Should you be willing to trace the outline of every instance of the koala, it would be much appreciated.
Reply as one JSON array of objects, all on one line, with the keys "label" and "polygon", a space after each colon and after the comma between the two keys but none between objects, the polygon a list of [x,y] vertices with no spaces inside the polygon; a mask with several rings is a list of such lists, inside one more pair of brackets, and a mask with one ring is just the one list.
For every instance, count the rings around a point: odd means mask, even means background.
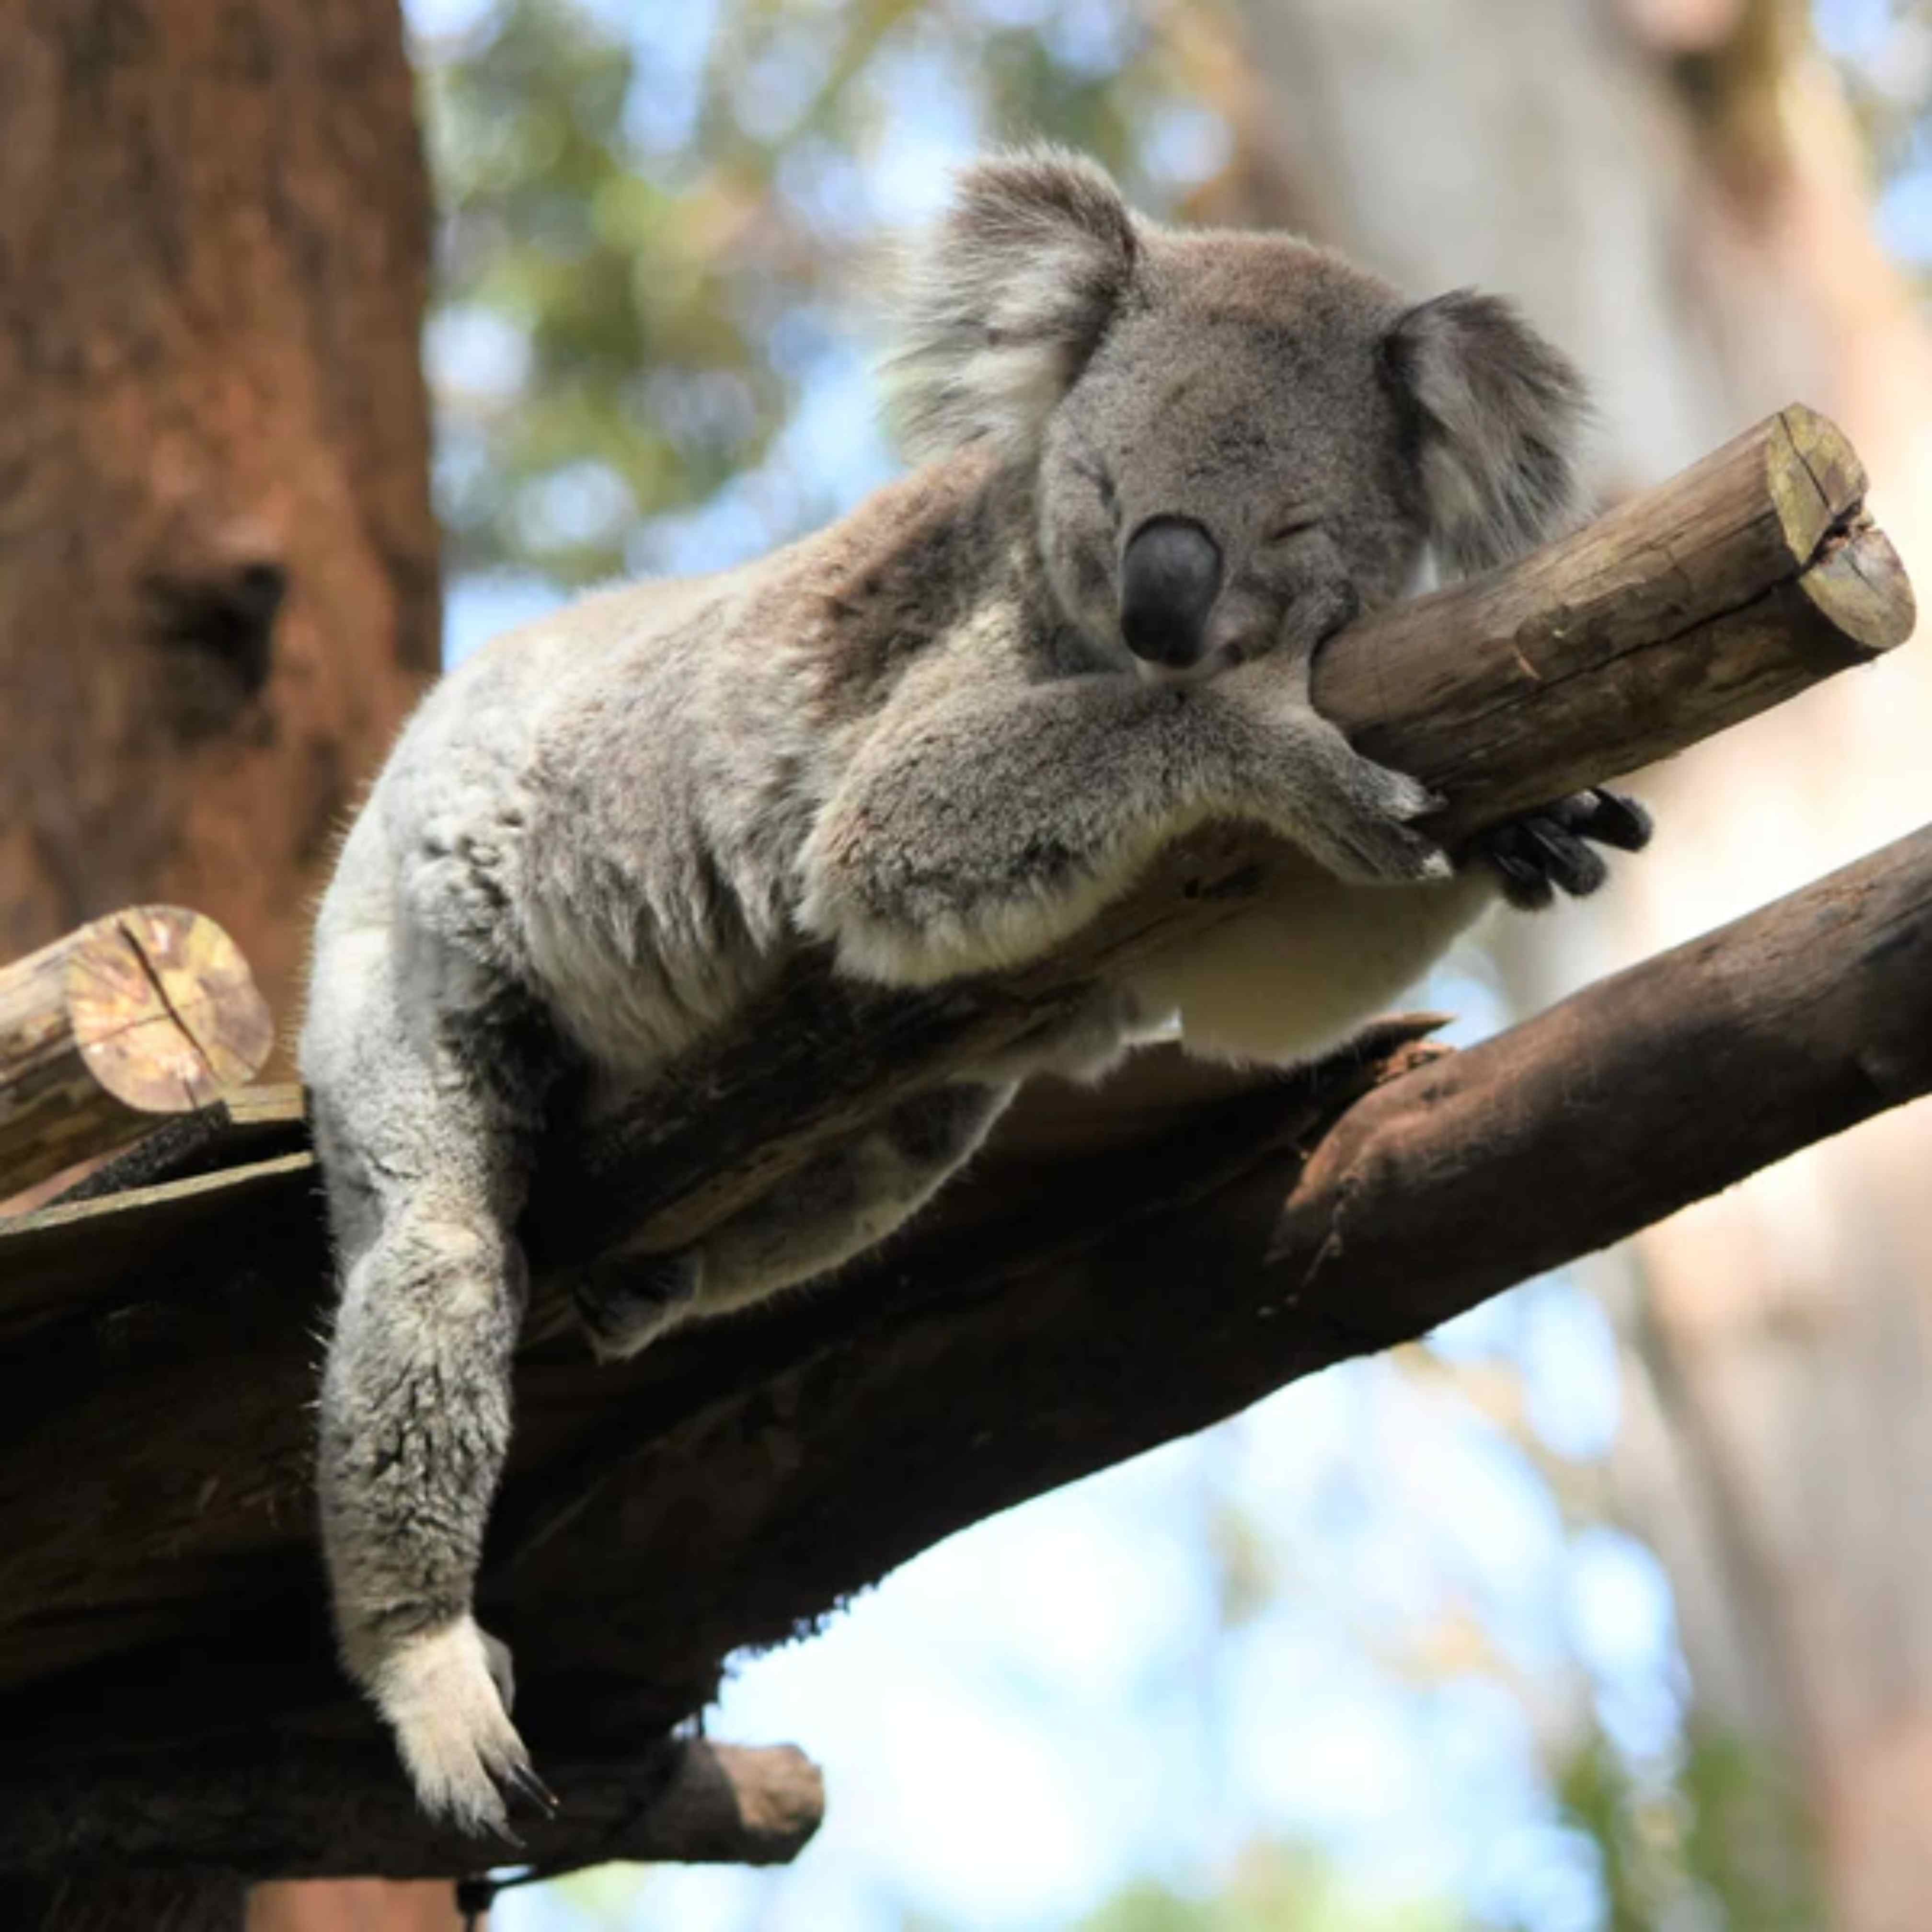
[{"label": "koala", "polygon": [[508,1654],[473,1620],[472,1585],[509,1432],[512,1359],[526,1286],[516,1229],[548,1092],[566,1070],[632,1096],[730,1023],[802,948],[829,950],[842,983],[921,987],[1036,958],[1072,935],[1160,848],[1206,820],[1253,822],[1300,855],[1293,890],[1215,935],[1126,968],[1057,1032],[905,1100],[689,1246],[585,1275],[574,1292],[592,1346],[622,1357],[675,1326],[823,1275],[890,1235],[974,1151],[1025,1077],[1047,1069],[1092,1075],[1174,1018],[1195,1052],[1286,1063],[1331,1046],[1417,976],[1497,892],[1528,907],[1601,883],[1600,845],[1637,848],[1648,829],[1637,807],[1603,792],[1565,799],[1452,856],[1430,836],[1425,787],[1358,754],[1309,702],[1310,664],[1324,638],[1413,589],[1423,568],[1478,572],[1534,546],[1569,517],[1582,388],[1570,365],[1497,298],[1464,291],[1415,304],[1338,256],[1286,234],[1179,231],[1138,217],[1093,164],[1036,148],[971,166],[910,278],[892,377],[916,469],[816,535],[720,575],[606,590],[492,644],[445,679],[409,722],[347,837],[319,914],[302,1055],[340,1277],[320,1402],[321,1526],[343,1660],[392,1726],[422,1804],[473,1832],[506,1831],[506,1796],[544,1796],[511,1719]]}]

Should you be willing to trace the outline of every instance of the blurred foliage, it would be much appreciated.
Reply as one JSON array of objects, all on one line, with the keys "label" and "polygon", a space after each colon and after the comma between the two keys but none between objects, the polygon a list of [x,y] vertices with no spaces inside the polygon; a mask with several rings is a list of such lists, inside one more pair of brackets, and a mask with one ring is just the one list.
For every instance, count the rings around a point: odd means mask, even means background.
[{"label": "blurred foliage", "polygon": [[[1331,1862],[1313,1848],[1259,1840],[1243,1851],[1224,1887],[1207,1894],[1179,1891],[1159,1880],[1141,1879],[1123,1887],[1068,1928],[1068,1932],[1457,1932],[1464,1922],[1446,1906],[1429,1902],[1378,1903],[1366,1900],[1348,1886]],[[926,1916],[909,1912],[901,1920],[901,1932],[952,1932],[952,1929]]]},{"label": "blurred foliage", "polygon": [[1558,1782],[1564,1816],[1590,1838],[1599,1855],[1606,1932],[1658,1932],[1682,1924],[1729,1932],[1821,1932],[1828,1919],[1819,1888],[1810,1831],[1798,1794],[1776,1764],[1738,1741],[1693,1732],[1675,1768],[1633,1770],[1601,1737],[1592,1738],[1572,1757]]},{"label": "blurred foliage", "polygon": [[783,382],[754,334],[755,300],[741,241],[758,193],[724,170],[681,190],[638,170],[626,125],[626,105],[642,79],[630,46],[563,0],[514,0],[426,70],[429,129],[442,212],[440,306],[431,335],[432,374],[439,379],[440,506],[460,567],[510,559],[533,562],[571,580],[616,566],[620,532],[632,519],[710,490],[758,456],[785,398]]},{"label": "blurred foliage", "polygon": [[1822,0],[1812,10],[1818,37],[1833,57],[1871,157],[1874,178],[1882,182],[1932,166],[1932,128],[1926,110],[1932,94],[1932,0]]},{"label": "blurred foliage", "polygon": [[[516,566],[571,585],[652,562],[645,538],[650,520],[704,502],[765,456],[818,368],[857,334],[854,295],[877,274],[871,251],[901,212],[895,201],[942,130],[963,149],[997,136],[1050,136],[1099,154],[1153,206],[1165,197],[1142,157],[1180,108],[1174,58],[1127,0],[729,0],[632,13],[589,0],[500,0],[458,31],[421,35],[416,48],[441,215],[438,302],[428,347],[439,406],[438,493],[457,570]],[[790,523],[814,521],[829,508],[825,487],[794,490]]]},{"label": "blurred foliage", "polygon": [[[1821,1932],[1827,1920],[1814,1883],[1808,1835],[1801,1808],[1787,1783],[1760,1756],[1732,1742],[1706,1737],[1692,1741],[1677,1766],[1631,1768],[1600,1736],[1576,1750],[1557,1782],[1562,1820],[1588,1839],[1599,1864],[1603,1932]],[[1384,1904],[1364,1898],[1317,1850],[1263,1842],[1248,1847],[1220,1890],[1196,1894],[1146,1878],[1126,1885],[1077,1923],[1070,1932],[1450,1932],[1469,1923],[1447,1905],[1427,1900]],[[926,1922],[908,1920],[906,1932],[940,1932]]]},{"label": "blurred foliage", "polygon": [[1126,1888],[1078,1923],[1076,1932],[1450,1932],[1462,1922],[1444,1907],[1427,1903],[1380,1904],[1366,1901],[1347,1888],[1321,1855],[1304,1848],[1259,1843],[1244,1852],[1228,1883],[1215,1894],[1198,1897],[1178,1892],[1158,1882],[1142,1880]]}]

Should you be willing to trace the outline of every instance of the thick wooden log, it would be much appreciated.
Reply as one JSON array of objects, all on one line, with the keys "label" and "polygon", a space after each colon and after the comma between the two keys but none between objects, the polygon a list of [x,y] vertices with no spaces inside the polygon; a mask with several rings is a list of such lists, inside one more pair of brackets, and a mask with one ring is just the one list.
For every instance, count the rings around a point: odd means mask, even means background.
[{"label": "thick wooden log", "polygon": [[1926,828],[1730,925],[1594,985],[1540,1016],[1368,1096],[1342,1117],[1302,1169],[1270,1240],[1265,1270],[1283,1315],[1316,1308],[1356,1352],[1412,1336],[1517,1281],[1613,1242],[1810,1144],[1932,1090],[1932,827]]},{"label": "thick wooden log", "polygon": [[[1040,1172],[995,1167],[970,1179],[924,1235],[808,1309],[796,1309],[626,1371],[632,1389],[608,1430],[587,1432],[551,1468],[521,1474],[506,1497],[490,1587],[500,1616],[526,1610],[574,1669],[622,1680],[627,1658],[650,1658],[651,1691],[748,1642],[776,1642],[917,1550],[1001,1508],[1222,1418],[1304,1373],[1418,1334],[1508,1284],[1616,1239],[1824,1136],[1932,1090],[1932,830],[1924,831],[1751,916],[1587,990],[1542,1018],[1454,1057],[1398,1049],[1390,1080],[1368,1066],[1203,1107],[1172,1137]],[[661,1550],[704,1586],[650,1602],[628,1594],[599,1551],[622,1549],[627,1566]],[[526,1413],[581,1402],[588,1379],[554,1358],[526,1374]]]},{"label": "thick wooden log", "polygon": [[273,1022],[238,949],[214,920],[174,906],[138,906],[98,920],[0,971],[0,1199],[86,1159],[126,1144],[170,1117],[205,1108],[260,1070],[274,1046]]},{"label": "thick wooden log", "polygon": [[76,1779],[55,1772],[25,1784],[0,1784],[0,1870],[79,1871],[130,1866],[152,1873],[208,1868],[288,1878],[362,1876],[404,1879],[460,1874],[489,1865],[535,1864],[554,1872],[610,1860],[773,1864],[790,1862],[814,1836],[824,1812],[823,1775],[803,1753],[789,1745],[750,1748],[698,1739],[664,1740],[608,1760],[585,1757],[555,1767],[569,1785],[568,1808],[550,1817],[531,1811],[516,1820],[519,1846],[490,1846],[428,1826],[399,1789],[392,1754],[379,1747],[314,1744],[250,1772],[244,1781],[219,1762],[182,1762],[158,1777],[144,1766]]},{"label": "thick wooden log", "polygon": [[[1449,1058],[1394,1028],[1372,1050],[1298,1076],[1211,1076],[1155,1054],[1132,1070],[1124,1122],[1100,1094],[1064,1100],[947,1197],[914,1239],[832,1287],[602,1369],[574,1347],[529,1348],[520,1365],[516,1459],[494,1530],[482,1609],[518,1650],[520,1719],[572,1810],[572,1764],[610,1764],[710,1697],[728,1655],[791,1635],[919,1549],[1000,1508],[1204,1425],[1335,1360],[1418,1334],[1502,1286],[1613,1239],[1821,1136],[1932,1089],[1932,830],[1733,925],[1616,977],[1484,1046]],[[292,1762],[375,1804],[395,1773],[371,1741],[346,1771],[347,1733],[368,1730],[334,1676],[309,1566],[299,1401],[310,1373],[306,1351],[286,1344],[314,1306],[258,1226],[236,1233],[249,1263],[198,1246],[154,1262],[146,1305],[106,1324],[94,1358],[29,1338],[2,1394],[16,1418],[27,1388],[46,1389],[42,1426],[11,1431],[0,1499],[0,1602],[21,1606],[0,1648],[11,1676],[64,1617],[92,1642],[145,1592],[146,1643],[0,1702],[0,1731],[16,1740],[0,1817],[123,1816],[199,1764],[213,1787],[180,1854],[232,1856],[239,1815],[298,1870],[311,1800],[279,1808]],[[152,1856],[152,1838],[107,1826],[98,1857]],[[130,1794],[106,1810],[76,1801],[94,1785]],[[110,1336],[130,1329],[140,1359],[117,1358]],[[56,1495],[38,1480],[56,1452],[64,1479]],[[115,1432],[164,1462],[132,1462]],[[384,1830],[418,1831],[398,1802]]]},{"label": "thick wooden log", "polygon": [[[1656,760],[1894,647],[1911,632],[1914,601],[1893,549],[1863,513],[1864,470],[1840,432],[1814,412],[1794,405],[1692,468],[1513,568],[1403,606],[1336,635],[1316,662],[1314,698],[1371,755],[1421,777],[1448,797],[1445,838]],[[532,1208],[537,1259],[572,1263],[623,1241],[667,1247],[689,1239],[886,1102],[1034,1027],[1082,996],[1096,968],[1203,932],[1263,896],[1304,860],[1252,829],[1226,826],[1180,844],[1070,946],[1034,968],[912,997],[836,985],[822,959],[804,961],[726,1042],[713,1045],[633,1108],[587,1132],[574,1160],[548,1169]]]},{"label": "thick wooden log", "polygon": [[[1932,845],[1922,838],[1696,946],[1583,996],[1527,1066],[1486,1047],[1466,1058],[1486,1083],[1460,1107],[1473,1146],[1415,1158],[1390,1214],[1436,1231],[1412,1253],[1348,1217],[1384,1163],[1422,1145],[1430,1111],[1392,1113],[1321,1191],[1322,1162],[1354,1116],[1441,1074],[1399,1030],[1310,1074],[1240,1076],[1153,1054],[1097,1096],[1035,1095],[978,1168],[899,1243],[832,1286],[671,1341],[614,1370],[549,1330],[543,1292],[520,1360],[512,1471],[492,1528],[482,1611],[518,1652],[519,1719],[547,1768],[629,1762],[711,1695],[727,1655],[789,1634],[931,1541],[1010,1503],[1218,1418],[1300,1374],[1420,1328],[1509,1278],[1604,1239],[1927,1084],[1932,960]],[[331,1658],[311,1535],[308,1415],[328,1265],[310,1169],[286,1097],[190,1147],[156,1150],[140,1196],[80,1202],[0,1227],[0,1291],[11,1324],[0,1365],[0,1732],[14,1742],[0,1820],[37,1790],[160,1791],[191,1760],[272,1837],[276,1777],[360,1750],[370,1792],[401,1786]],[[1541,599],[1548,638],[1500,611],[1509,576],[1435,601],[1445,624],[1488,598],[1492,628],[1438,649],[1414,633],[1399,680],[1460,665],[1491,692],[1468,719],[1549,706],[1550,778],[1535,778],[1534,733],[1495,725],[1490,800],[1504,811],[1739,716],[1891,641],[1910,610],[1822,431],[1800,417],[1733,448],[1693,494],[1732,512],[1647,537],[1648,562],[1604,598],[1648,600],[1642,634],[1555,610],[1588,610],[1588,570]],[[1132,900],[1034,974],[872,1006],[821,978],[781,992],[796,1028],[734,1043],[658,1098],[662,1136],[602,1142],[560,1118],[542,1153],[554,1202],[568,1169],[606,1160],[596,1186],[638,1188],[647,1213],[715,1211],[700,1164],[750,1166],[862,1112],[986,1038],[1033,1025],[1115,947],[1150,943],[1265,886],[1274,855],[1237,830],[1154,869]],[[1438,700],[1396,696],[1386,712],[1419,734]],[[199,1171],[214,1144],[248,1154],[234,1174]],[[205,1856],[221,1863],[234,1840],[204,1822]],[[1599,1054],[1631,1088],[1583,1076]],[[564,1256],[570,1230],[534,1230]],[[291,1804],[295,1839],[316,1814]]]}]

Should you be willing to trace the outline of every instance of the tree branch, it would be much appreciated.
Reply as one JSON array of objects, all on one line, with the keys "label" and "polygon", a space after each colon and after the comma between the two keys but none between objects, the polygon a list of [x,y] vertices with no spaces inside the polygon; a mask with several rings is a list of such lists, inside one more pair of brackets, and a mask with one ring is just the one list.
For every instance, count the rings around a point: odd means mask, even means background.
[{"label": "tree branch", "polygon": [[[481,1608],[518,1653],[519,1721],[566,1798],[554,1855],[602,1856],[604,1790],[645,1777],[670,1727],[710,1700],[728,1654],[785,1637],[934,1540],[1012,1502],[1226,1414],[1301,1373],[1395,1339],[1932,1083],[1932,832],[1450,1060],[1400,1025],[1299,1075],[1242,1074],[1148,1054],[1097,1095],[1044,1084],[1022,1102],[979,1167],[899,1242],[832,1286],[671,1340],[621,1369],[600,1369],[538,1308],[520,1358],[513,1468],[493,1524]],[[13,1742],[0,1792],[0,1866],[74,1856],[60,1820],[97,1816],[86,1856],[136,1864],[159,1856],[152,1817],[189,1762],[210,1767],[170,1828],[182,1862],[272,1871],[448,1869],[332,1660],[310,1528],[308,1402],[330,1290],[311,1166],[286,1101],[262,1102],[142,1150],[147,1185],[0,1225],[0,1730]],[[1463,827],[1684,742],[1896,641],[1910,606],[1882,539],[1858,520],[1856,464],[1816,419],[1789,412],[1673,487],[1528,565],[1335,640],[1317,694],[1388,755],[1453,787]],[[686,1070],[661,1118],[588,1143],[565,1120],[544,1148],[552,1260],[584,1245],[558,1219],[573,1201],[609,1235],[713,1214],[748,1177],[986,1040],[1034,1024],[1101,961],[1214,917],[1269,880],[1268,849],[1237,830],[1196,843],[1037,972],[905,1001],[854,1000],[807,972],[778,997],[782,1029]],[[746,1842],[664,1826],[664,1856]],[[611,1214],[594,1191],[629,1186],[640,1208]]]},{"label": "tree branch", "polygon": [[[1514,568],[1399,608],[1336,635],[1317,660],[1313,698],[1372,757],[1420,776],[1450,800],[1442,829],[1448,838],[1672,754],[1900,643],[1912,627],[1911,591],[1889,543],[1864,517],[1862,466],[1839,432],[1814,412],[1794,405],[1686,472]],[[823,958],[805,959],[726,1042],[715,1042],[623,1114],[572,1135],[572,1158],[546,1166],[529,1217],[537,1264],[575,1262],[626,1241],[668,1247],[688,1240],[889,1101],[1020,1036],[1079,1000],[1099,968],[1211,928],[1268,894],[1282,876],[1285,849],[1254,829],[1225,826],[1182,842],[1060,955],[1026,970],[912,996],[836,985]]]},{"label": "tree branch", "polygon": [[795,1748],[746,1748],[698,1738],[632,1747],[618,1760],[581,1759],[552,1767],[568,1787],[568,1811],[554,1818],[532,1814],[518,1820],[519,1846],[490,1846],[427,1826],[400,1789],[390,1753],[366,1744],[320,1744],[242,1770],[217,1760],[175,1763],[160,1777],[146,1766],[64,1775],[58,1772],[0,1788],[0,1870],[81,1871],[130,1864],[155,1871],[216,1869],[289,1878],[367,1875],[400,1879],[460,1874],[490,1865],[529,1864],[554,1873],[609,1861],[776,1864],[791,1860],[814,1834],[824,1814],[824,1781],[817,1768]]}]

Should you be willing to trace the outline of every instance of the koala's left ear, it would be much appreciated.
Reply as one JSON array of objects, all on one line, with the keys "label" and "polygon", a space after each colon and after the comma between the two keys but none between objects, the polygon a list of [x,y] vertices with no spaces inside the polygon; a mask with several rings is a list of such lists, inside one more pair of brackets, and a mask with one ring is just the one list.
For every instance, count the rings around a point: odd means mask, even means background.
[{"label": "koala's left ear", "polygon": [[1584,382],[1571,363],[1525,323],[1510,304],[1496,298],[1462,290],[1412,308],[1397,321],[1385,343],[1388,370],[1417,418],[1422,479],[1435,544],[1443,561],[1461,574],[1484,570],[1520,554],[1562,531],[1574,512],[1576,448],[1588,406]]},{"label": "koala's left ear", "polygon": [[962,172],[949,212],[911,264],[901,298],[899,346],[886,367],[896,424],[910,454],[940,454],[971,440],[991,436],[1016,454],[1035,443],[1046,419],[1096,348],[1127,288],[1140,248],[1133,218],[1109,177],[1096,164],[1066,150],[1040,146],[990,157]]}]

